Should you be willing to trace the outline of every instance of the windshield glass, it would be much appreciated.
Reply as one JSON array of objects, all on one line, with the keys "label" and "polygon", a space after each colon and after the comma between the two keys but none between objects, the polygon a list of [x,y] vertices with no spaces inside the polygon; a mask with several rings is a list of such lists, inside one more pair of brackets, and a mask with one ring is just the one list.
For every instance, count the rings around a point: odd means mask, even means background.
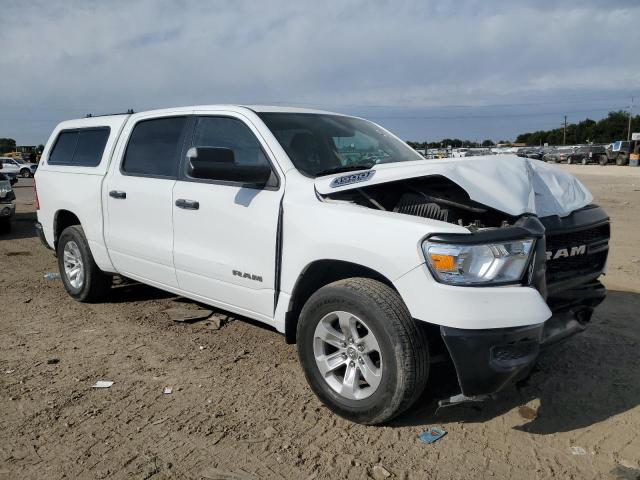
[{"label": "windshield glass", "polygon": [[260,117],[271,131],[290,158],[297,169],[308,176],[315,177],[327,174],[334,170],[362,167],[367,168],[377,164],[421,160],[421,156],[405,143],[391,136],[373,123],[357,118],[326,114],[288,113],[258,113]]}]

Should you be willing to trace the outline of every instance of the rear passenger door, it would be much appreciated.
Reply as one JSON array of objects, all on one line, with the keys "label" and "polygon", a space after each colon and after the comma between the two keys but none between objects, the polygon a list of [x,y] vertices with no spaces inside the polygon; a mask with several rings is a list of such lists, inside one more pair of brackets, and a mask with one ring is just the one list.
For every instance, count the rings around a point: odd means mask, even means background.
[{"label": "rear passenger door", "polygon": [[186,132],[191,121],[188,116],[171,116],[158,118],[141,119],[133,125],[126,146],[122,147],[119,160],[113,162],[105,187],[106,193],[108,227],[106,231],[107,244],[112,262],[117,271],[127,276],[161,286],[178,287],[173,261],[173,220],[172,191],[176,182],[179,160],[182,154]]}]

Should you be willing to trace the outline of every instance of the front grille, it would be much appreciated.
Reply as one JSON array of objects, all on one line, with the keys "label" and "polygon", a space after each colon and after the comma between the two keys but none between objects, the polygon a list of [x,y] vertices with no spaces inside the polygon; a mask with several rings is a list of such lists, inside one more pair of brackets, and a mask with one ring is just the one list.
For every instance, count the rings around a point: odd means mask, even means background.
[{"label": "front grille", "polygon": [[[589,228],[559,233],[548,232],[546,238],[546,251],[551,253],[552,259],[547,259],[546,268],[546,274],[547,286],[557,282],[597,273],[602,271],[606,263],[610,230],[609,224],[605,223]],[[580,251],[583,245],[585,251]]]}]

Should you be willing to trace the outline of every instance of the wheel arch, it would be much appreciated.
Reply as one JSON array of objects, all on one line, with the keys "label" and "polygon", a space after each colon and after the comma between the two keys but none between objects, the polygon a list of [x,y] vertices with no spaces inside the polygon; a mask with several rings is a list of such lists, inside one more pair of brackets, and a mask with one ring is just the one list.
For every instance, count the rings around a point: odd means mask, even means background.
[{"label": "wheel arch", "polygon": [[77,215],[69,210],[61,209],[55,212],[53,225],[54,235],[54,251],[57,251],[57,247],[60,236],[63,231],[67,228],[74,225],[82,225]]},{"label": "wheel arch", "polygon": [[376,270],[364,265],[342,260],[330,259],[319,259],[308,264],[297,277],[285,316],[285,337],[288,344],[296,343],[296,332],[299,315],[304,305],[314,292],[326,285],[339,280],[356,277],[368,278],[379,281],[389,286],[395,291],[397,290],[390,279]]}]

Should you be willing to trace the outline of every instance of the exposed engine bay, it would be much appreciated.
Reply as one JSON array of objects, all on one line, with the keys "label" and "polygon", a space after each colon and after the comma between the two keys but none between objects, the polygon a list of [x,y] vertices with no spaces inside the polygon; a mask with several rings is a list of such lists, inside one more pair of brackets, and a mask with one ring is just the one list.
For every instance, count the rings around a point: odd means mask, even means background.
[{"label": "exposed engine bay", "polygon": [[457,184],[443,176],[435,175],[379,184],[334,193],[324,196],[329,200],[350,202],[366,207],[431,219],[459,225],[471,229],[506,227],[513,224],[519,217],[514,217],[471,200],[467,192]]}]

